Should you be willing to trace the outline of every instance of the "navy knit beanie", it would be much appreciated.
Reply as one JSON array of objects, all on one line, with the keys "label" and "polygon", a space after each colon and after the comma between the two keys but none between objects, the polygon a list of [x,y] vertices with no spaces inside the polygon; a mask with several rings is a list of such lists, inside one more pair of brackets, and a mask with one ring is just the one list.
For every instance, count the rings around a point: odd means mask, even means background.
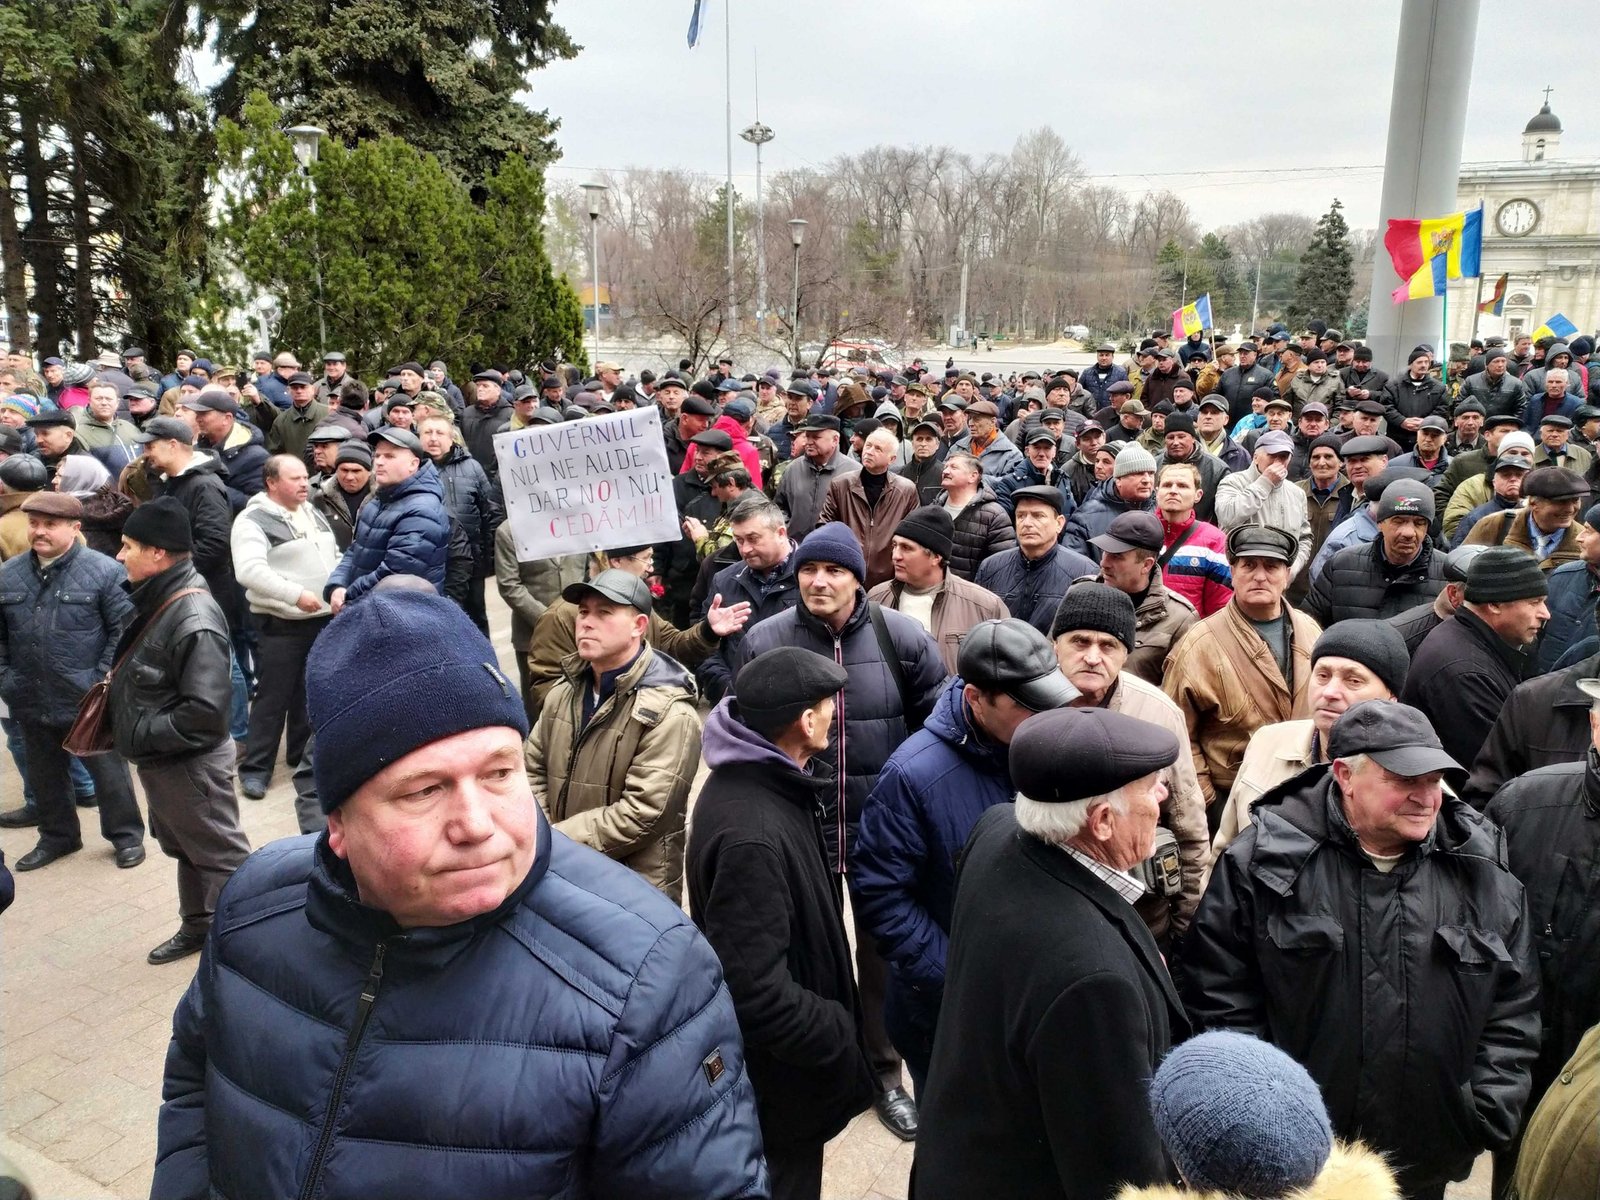
[{"label": "navy knit beanie", "polygon": [[1301,1065],[1272,1045],[1241,1033],[1214,1030],[1192,1039],[1171,1052],[1152,1078],[1150,1093],[1152,1115],[1157,1134],[1191,1188],[1260,1200],[1282,1197],[1313,1182],[1331,1154],[1333,1137],[1327,1112],[1316,1083]]},{"label": "navy knit beanie", "polygon": [[495,651],[458,605],[439,596],[404,590],[375,591],[347,607],[318,635],[306,665],[307,711],[315,737],[314,772],[321,808],[331,813],[375,774],[420,747],[463,732],[497,726],[511,727],[526,739],[530,729],[518,687],[500,671]]},{"label": "navy knit beanie", "polygon": [[795,561],[796,572],[808,562],[824,562],[841,566],[853,573],[859,581],[865,582],[866,566],[863,551],[858,538],[850,528],[841,522],[831,522],[819,527],[805,537],[799,545]]}]

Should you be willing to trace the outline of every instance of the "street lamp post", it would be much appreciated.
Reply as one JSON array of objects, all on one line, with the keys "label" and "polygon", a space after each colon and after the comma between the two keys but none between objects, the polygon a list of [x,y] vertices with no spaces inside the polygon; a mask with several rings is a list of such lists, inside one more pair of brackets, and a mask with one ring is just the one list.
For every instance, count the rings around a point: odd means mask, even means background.
[{"label": "street lamp post", "polygon": [[758,338],[764,336],[767,305],[767,288],[764,233],[764,211],[762,199],[762,146],[774,139],[774,131],[758,119],[754,123],[741,131],[741,137],[756,147],[756,174],[755,183],[757,218],[756,246],[757,250],[757,282],[756,321]]},{"label": "street lamp post", "polygon": [[598,225],[604,194],[608,190],[607,185],[597,182],[588,182],[581,185],[586,195],[588,213],[591,221],[591,252],[593,331],[593,357],[591,361],[591,371],[600,358],[600,319]]},{"label": "street lamp post", "polygon": [[800,364],[799,312],[798,308],[799,286],[799,270],[800,252],[807,221],[799,218],[793,218],[788,223],[790,228],[793,251],[793,275],[791,308],[790,312],[793,342],[792,349],[792,362],[797,369]]},{"label": "street lamp post", "polygon": [[316,290],[316,302],[319,330],[319,354],[326,352],[327,346],[323,283],[320,258],[320,248],[315,231],[316,205],[316,184],[311,168],[318,161],[320,140],[326,136],[326,131],[316,125],[304,124],[288,128],[286,132],[292,140],[294,153],[307,180],[310,191],[310,209],[313,220],[313,249]]}]

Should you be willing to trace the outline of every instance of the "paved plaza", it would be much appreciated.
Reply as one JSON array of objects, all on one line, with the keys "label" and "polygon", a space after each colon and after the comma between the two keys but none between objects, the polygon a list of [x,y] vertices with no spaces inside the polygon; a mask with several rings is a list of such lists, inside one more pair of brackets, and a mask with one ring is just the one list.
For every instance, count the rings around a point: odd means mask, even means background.
[{"label": "paved plaza", "polygon": [[[198,957],[159,968],[146,964],[146,953],[178,928],[175,869],[149,838],[147,862],[129,871],[116,870],[90,810],[85,810],[85,850],[45,869],[17,877],[17,903],[0,918],[0,1150],[19,1165],[44,1200],[89,1200],[148,1197],[155,1153],[156,1118],[172,1013],[192,976]],[[895,1200],[906,1196],[913,1146],[894,1139],[870,1112],[860,1116],[827,1149],[824,1195],[839,1200]],[[239,802],[252,847],[296,833],[288,775],[280,768],[265,800]],[[503,665],[511,665],[508,613],[491,586],[489,604],[494,639]],[[8,754],[0,754],[0,808],[20,803],[20,784]],[[1489,1175],[1485,1158],[1470,1181],[1450,1191],[1459,1200],[1487,1200]],[[30,830],[0,830],[0,847],[12,863],[37,840]]]}]

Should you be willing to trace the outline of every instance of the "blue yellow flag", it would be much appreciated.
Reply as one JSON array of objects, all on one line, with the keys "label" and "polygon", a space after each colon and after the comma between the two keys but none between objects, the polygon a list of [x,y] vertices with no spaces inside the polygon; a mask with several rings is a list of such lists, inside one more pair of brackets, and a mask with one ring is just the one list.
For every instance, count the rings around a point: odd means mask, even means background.
[{"label": "blue yellow flag", "polygon": [[1529,335],[1536,341],[1544,337],[1554,337],[1565,341],[1578,333],[1577,327],[1561,313],[1555,313]]},{"label": "blue yellow flag", "polygon": [[697,46],[701,30],[701,19],[703,14],[704,0],[695,0],[688,30],[687,38],[689,49]]},{"label": "blue yellow flag", "polygon": [[1213,328],[1213,321],[1209,293],[1198,296],[1195,302],[1172,312],[1173,337],[1181,339],[1191,334]]},{"label": "blue yellow flag", "polygon": [[1478,208],[1437,218],[1389,220],[1383,240],[1396,274],[1405,282],[1391,293],[1394,302],[1443,295],[1448,280],[1475,277],[1480,274],[1483,210],[1481,203]]}]

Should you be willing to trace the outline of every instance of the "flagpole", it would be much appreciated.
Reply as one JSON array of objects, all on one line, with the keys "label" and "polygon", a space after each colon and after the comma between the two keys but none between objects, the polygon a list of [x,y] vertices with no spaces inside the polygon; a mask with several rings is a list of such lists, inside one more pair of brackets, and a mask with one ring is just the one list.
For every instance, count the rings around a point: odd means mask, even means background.
[{"label": "flagpole", "polygon": [[1469,342],[1469,356],[1471,351],[1470,341],[1478,340],[1479,324],[1481,319],[1483,299],[1482,294],[1484,276],[1480,265],[1480,272],[1478,278],[1471,334]]},{"label": "flagpole", "polygon": [[1440,351],[1441,373],[1441,381],[1447,388],[1449,380],[1449,358],[1450,346],[1448,332],[1448,288],[1449,284],[1447,280],[1443,289],[1440,294],[1441,306],[1442,342]]},{"label": "flagpole", "polygon": [[738,331],[735,274],[735,232],[733,178],[733,140],[731,94],[731,0],[724,0],[725,65],[724,70],[725,92],[726,178],[725,209],[726,213],[728,317],[728,354],[736,356],[735,344]]}]

